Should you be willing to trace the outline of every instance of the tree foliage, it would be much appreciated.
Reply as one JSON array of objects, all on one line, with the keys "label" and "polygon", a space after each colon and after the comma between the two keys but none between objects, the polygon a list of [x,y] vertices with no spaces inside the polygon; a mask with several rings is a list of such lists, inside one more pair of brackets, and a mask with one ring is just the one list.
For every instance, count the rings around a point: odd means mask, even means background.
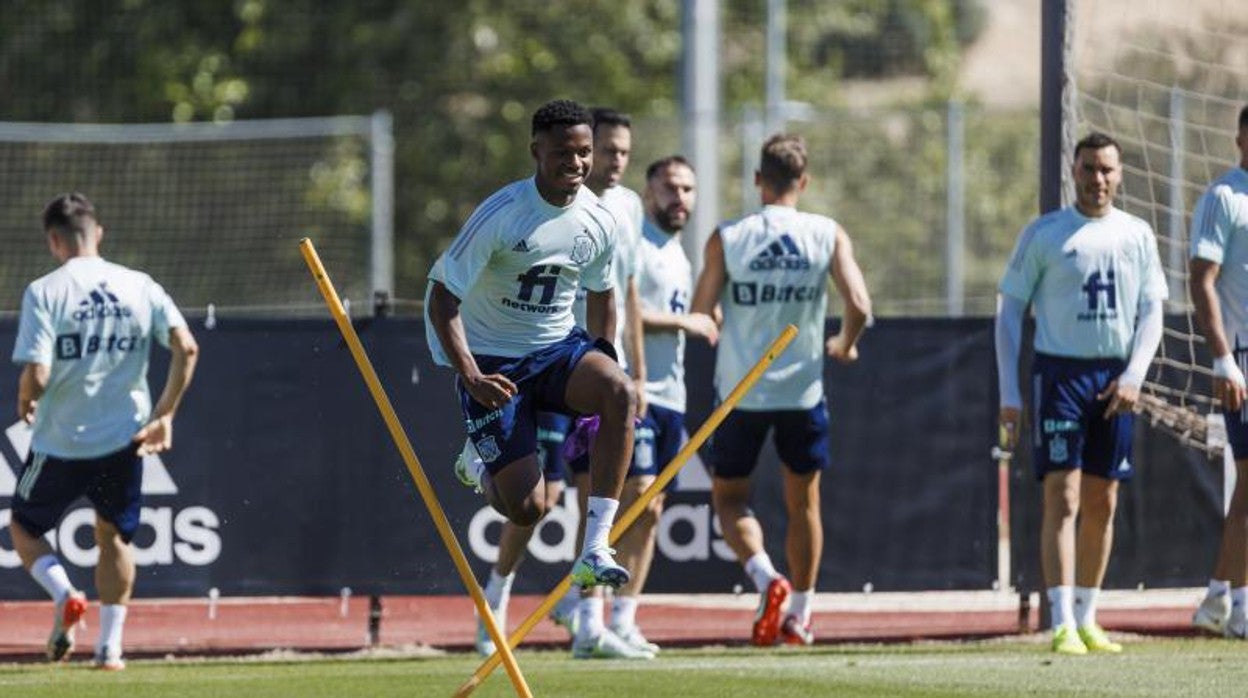
[{"label": "tree foliage", "polygon": [[[231,2],[159,2],[155,0],[0,0],[0,120],[129,122],[212,120],[393,112],[396,143],[396,222],[398,295],[418,299],[428,265],[480,199],[501,184],[529,174],[528,117],[540,102],[562,96],[593,104],[608,104],[649,119],[678,119],[681,4],[674,0],[545,2],[489,0],[361,0],[349,4],[311,0],[235,0]],[[789,94],[824,107],[835,106],[841,79],[915,74],[931,78],[935,97],[949,95],[959,50],[983,27],[981,0],[852,0],[840,2],[789,1]],[[721,55],[726,115],[762,100],[765,1],[729,0],[722,8],[723,37]],[[878,167],[908,176],[909,151],[861,153],[880,160]],[[346,170],[322,176],[321,184],[355,176]],[[366,215],[358,201],[350,208]],[[918,177],[930,182],[937,171]]]}]

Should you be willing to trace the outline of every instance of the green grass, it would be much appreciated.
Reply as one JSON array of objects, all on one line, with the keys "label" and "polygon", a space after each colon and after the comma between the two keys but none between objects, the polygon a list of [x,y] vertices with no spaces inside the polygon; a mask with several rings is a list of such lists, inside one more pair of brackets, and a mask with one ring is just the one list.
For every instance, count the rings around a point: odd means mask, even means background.
[{"label": "green grass", "polygon": [[[669,650],[653,662],[574,661],[564,652],[522,652],[517,656],[534,695],[618,698],[677,696],[681,698],[851,696],[959,696],[1070,695],[1123,696],[1238,695],[1248,683],[1248,667],[1242,643],[1201,639],[1150,639],[1131,642],[1121,656],[1055,657],[1036,641],[1000,641],[898,645],[829,646],[805,650],[700,649]],[[292,696],[309,697],[448,696],[479,666],[477,657],[459,654],[428,658],[294,661],[132,661],[128,670],[119,674],[97,673],[86,666],[0,665],[0,695],[109,697]],[[514,695],[501,667],[473,696],[485,697]]]}]

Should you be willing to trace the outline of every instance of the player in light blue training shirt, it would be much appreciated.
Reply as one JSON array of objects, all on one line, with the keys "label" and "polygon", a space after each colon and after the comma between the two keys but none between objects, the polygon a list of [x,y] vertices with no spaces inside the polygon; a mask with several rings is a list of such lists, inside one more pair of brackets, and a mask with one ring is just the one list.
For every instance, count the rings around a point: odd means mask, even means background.
[{"label": "player in light blue training shirt", "polygon": [[[806,146],[802,138],[778,133],[765,141],[755,177],[763,205],[763,210],[719,227],[708,240],[691,310],[705,322],[711,318],[717,303],[722,307],[723,321],[715,368],[716,391],[721,400],[734,388],[788,324],[796,324],[799,334],[713,435],[706,461],[712,470],[712,498],[725,538],[761,594],[751,639],[753,645],[812,644],[811,613],[815,583],[823,548],[819,490],[822,471],[829,466],[829,424],[822,379],[824,354],[847,364],[857,358],[856,343],[870,316],[870,298],[846,231],[830,218],[796,210],[797,203],[808,182]],[[778,573],[764,548],[762,530],[749,505],[751,476],[766,435],[774,430],[773,441],[782,460],[788,522],[786,546],[793,583]],[[825,340],[826,286],[830,275],[845,304],[840,332]]]},{"label": "player in light blue training shirt", "polygon": [[[696,199],[696,178],[691,165],[681,156],[668,156],[649,165],[646,172],[645,218],[637,255],[637,281],[644,338],[646,408],[637,431],[633,460],[623,497],[626,506],[643,494],[653,483],[660,471],[675,457],[683,443],[686,396],[684,380],[685,332],[708,338],[715,333],[713,323],[699,321],[688,314],[691,301],[692,271],[679,236],[688,222]],[[658,524],[663,508],[664,495],[660,493],[651,502],[647,511],[618,542],[621,560],[635,572],[632,580],[617,592],[612,602],[611,631],[635,648],[658,653],[659,647],[646,639],[635,619],[639,596],[645,584],[653,556]]]},{"label": "player in light blue training shirt", "polygon": [[1130,451],[1133,413],[1145,375],[1162,337],[1162,304],[1168,293],[1153,231],[1147,223],[1112,206],[1122,174],[1119,145],[1105,134],[1093,134],[1076,144],[1073,172],[1077,204],[1041,216],[1024,229],[1002,279],[996,327],[1001,427],[1011,448],[1016,441],[1022,403],[1017,379],[1023,317],[1029,303],[1036,313],[1035,362],[1032,373],[1033,395],[1034,465],[1044,488],[1044,511],[1041,535],[1042,568],[1052,608],[1054,651],[1069,654],[1122,651],[1095,622],[1096,602],[1111,548],[1113,519],[1119,482],[1131,476]]},{"label": "player in light blue training shirt", "polygon": [[1248,105],[1240,110],[1236,141],[1240,154],[1239,164],[1214,181],[1200,198],[1192,217],[1189,284],[1197,321],[1204,334],[1213,358],[1214,396],[1221,404],[1238,476],[1224,522],[1218,557],[1206,597],[1192,618],[1195,626],[1216,634],[1248,640],[1248,490],[1248,411],[1245,407],[1245,372],[1248,368]]},{"label": "player in light blue training shirt", "polygon": [[[593,123],[593,165],[583,187],[598,195],[601,203],[617,220],[614,254],[611,263],[616,326],[613,344],[622,368],[630,372],[640,397],[645,377],[640,344],[641,331],[636,299],[635,256],[643,215],[640,197],[620,183],[631,154],[631,123],[627,116],[609,108],[592,108]],[[551,613],[552,620],[573,634],[573,656],[579,658],[652,659],[650,651],[633,647],[604,627],[601,589],[590,589],[582,599],[581,589],[574,584]],[[581,512],[586,509],[590,482],[588,456],[565,463],[562,450],[572,423],[567,415],[556,412],[538,412],[537,450],[546,482],[546,499],[553,506],[564,493],[564,479],[573,477],[568,467],[576,463],[576,491]],[[482,590],[500,628],[505,625],[510,591],[517,569],[535,529],[531,526],[521,526],[505,520],[499,538],[498,557]],[[484,657],[494,653],[496,649],[481,618],[477,619],[476,648]],[[577,326],[586,327],[586,288],[579,289],[572,309]],[[621,548],[621,559],[628,568],[627,553]],[[631,478],[626,478],[624,487],[627,492]]]},{"label": "player in light blue training shirt", "polygon": [[[533,115],[531,152],[537,168],[534,177],[507,185],[479,206],[432,269],[426,306],[428,341],[437,360],[456,371],[460,403],[474,454],[459,460],[459,469],[481,460],[479,471],[460,474],[462,479],[482,489],[491,505],[516,525],[535,525],[552,506],[536,454],[537,412],[600,415],[602,425],[592,455],[592,479],[584,547],[571,573],[583,587],[626,583],[629,572],[612,560],[607,541],[632,448],[636,391],[616,362],[609,338],[614,336],[615,320],[611,265],[618,221],[583,184],[592,163],[591,116],[583,106],[567,100],[554,100],[540,107]],[[571,306],[580,286],[588,288],[587,324],[597,339],[574,325]]]},{"label": "player in light blue training shirt", "polygon": [[[43,219],[50,250],[63,266],[31,283],[25,292],[13,361],[21,367],[18,415],[33,426],[30,454],[21,471],[13,503],[11,530],[14,546],[26,569],[57,603],[47,656],[53,661],[67,659],[74,645],[74,627],[87,608],[85,596],[75,588],[43,535],[54,528],[67,507],[84,494],[96,510],[96,540],[101,553],[95,579],[100,598],[100,633],[94,653],[97,668],[122,670],[122,629],[136,574],[131,541],[140,523],[142,457],[171,447],[173,416],[192,376],[198,348],[180,312],[163,289],[146,274],[104,260],[97,252],[103,233],[90,200],[76,193],[60,195],[47,205]],[[153,410],[146,377],[151,340],[170,348],[173,355],[164,391]]]}]

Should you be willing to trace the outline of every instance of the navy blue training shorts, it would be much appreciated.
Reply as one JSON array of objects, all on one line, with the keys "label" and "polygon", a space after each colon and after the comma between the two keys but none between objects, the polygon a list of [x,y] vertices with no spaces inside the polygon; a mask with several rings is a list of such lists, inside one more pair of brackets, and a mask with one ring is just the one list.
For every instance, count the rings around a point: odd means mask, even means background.
[{"label": "navy blue training shorts", "polygon": [[598,350],[614,358],[614,351],[609,342],[592,338],[582,328],[576,327],[563,340],[521,357],[473,355],[482,374],[503,374],[517,386],[517,393],[508,403],[498,409],[490,409],[474,400],[457,377],[456,386],[469,437],[489,472],[495,474],[508,464],[537,452],[538,412],[574,413],[565,403],[566,385],[575,367],[588,351]]},{"label": "navy blue training shorts", "polygon": [[1034,467],[1037,479],[1042,480],[1048,472],[1075,469],[1112,480],[1126,480],[1132,476],[1131,447],[1134,414],[1118,414],[1108,420],[1103,417],[1109,401],[1096,399],[1125,369],[1125,361],[1118,359],[1084,359],[1060,357],[1037,353],[1032,372]]},{"label": "navy blue training shorts", "polygon": [[750,476],[757,463],[758,457],[769,431],[774,430],[773,441],[781,461],[794,474],[805,474],[828,469],[830,462],[829,416],[825,399],[811,409],[754,411],[733,410],[714,432],[707,451],[706,464],[716,478],[745,478]]},{"label": "navy blue training shorts", "polygon": [[[648,403],[645,414],[635,426],[633,455],[625,477],[655,476],[670,463],[685,442],[684,413]],[[589,454],[585,453],[567,463],[571,472],[578,474],[589,472]],[[665,491],[672,491],[676,481],[672,479]]]},{"label": "navy blue training shorts", "polygon": [[137,453],[137,445],[129,444],[120,450],[101,457],[89,459],[63,459],[31,451],[21,470],[12,504],[12,517],[32,536],[39,537],[54,528],[65,511],[79,497],[86,496],[100,517],[114,526],[126,542],[130,542],[139,526],[141,506],[142,459]]}]

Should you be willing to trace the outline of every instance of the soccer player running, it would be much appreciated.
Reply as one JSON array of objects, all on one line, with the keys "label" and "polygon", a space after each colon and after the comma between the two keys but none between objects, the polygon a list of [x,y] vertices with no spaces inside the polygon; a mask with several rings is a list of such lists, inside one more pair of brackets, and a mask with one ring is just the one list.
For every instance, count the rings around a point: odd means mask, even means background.
[{"label": "soccer player running", "polygon": [[[44,209],[43,224],[50,251],[61,267],[29,284],[24,294],[13,361],[21,366],[17,410],[20,418],[33,426],[30,453],[20,473],[12,507],[11,538],[24,567],[55,601],[55,617],[46,652],[51,661],[67,660],[75,644],[75,627],[87,609],[86,596],[72,585],[65,569],[44,538],[72,502],[85,495],[96,511],[95,539],[100,554],[94,577],[100,600],[100,629],[94,656],[94,666],[107,670],[123,670],[122,634],[136,573],[131,541],[140,523],[142,457],[171,448],[173,417],[193,375],[199,349],[179,311],[162,287],[145,274],[107,261],[98,254],[103,232],[91,202],[79,193],[57,195]],[[153,410],[147,384],[149,350],[152,339],[171,349],[172,359],[163,391]]]},{"label": "soccer player running", "polygon": [[[639,400],[639,409],[644,409],[645,366],[640,346],[641,334],[634,266],[643,213],[641,198],[620,183],[631,154],[631,121],[627,116],[607,107],[591,109],[594,137],[593,165],[584,185],[600,197],[601,203],[613,213],[620,224],[612,264],[616,318],[620,318],[613,344],[623,368],[631,369]],[[575,584],[551,616],[575,638],[582,627],[581,655],[594,657],[644,658],[645,650],[636,650],[604,629],[602,595],[597,586],[587,591],[584,612],[592,618],[584,624],[577,622],[582,592]],[[483,592],[499,626],[506,628],[506,612],[515,575],[536,527],[503,522],[498,557]],[[563,493],[567,467],[563,457],[563,443],[572,423],[567,415],[554,412],[538,412],[537,452],[544,469],[547,502],[555,503]],[[590,480],[588,458],[579,459],[576,476],[581,511],[586,511]],[[495,648],[482,620],[478,619],[475,647],[483,655],[494,654]],[[585,294],[582,288],[572,309],[578,325],[585,326]],[[620,559],[626,568],[632,569],[634,555],[625,543],[620,544]],[[624,507],[631,502],[630,494],[635,488],[632,477],[625,478]],[[583,536],[583,517],[577,535]]]},{"label": "soccer player running", "polygon": [[1076,144],[1073,169],[1077,203],[1038,217],[1023,230],[999,286],[996,345],[1000,393],[999,421],[1011,448],[1017,441],[1022,404],[1018,372],[1023,319],[1028,303],[1036,315],[1035,360],[1032,370],[1035,471],[1043,486],[1041,549],[1043,574],[1052,611],[1052,651],[1065,654],[1121,651],[1096,622],[1096,604],[1111,549],[1119,482],[1132,476],[1131,451],[1133,413],[1146,372],[1162,337],[1162,304],[1168,293],[1152,228],[1145,222],[1112,206],[1122,176],[1121,147],[1108,135],[1093,133]]},{"label": "soccer player running", "polygon": [[[721,400],[744,376],[788,323],[799,327],[799,335],[717,430],[706,458],[712,474],[712,498],[724,536],[761,595],[750,642],[760,646],[812,643],[811,612],[823,541],[819,489],[822,471],[829,466],[829,423],[822,378],[824,353],[845,364],[858,358],[856,344],[871,315],[871,300],[846,230],[830,218],[800,211],[795,208],[808,183],[806,145],[800,137],[778,133],[765,141],[755,179],[763,206],[759,212],[720,226],[706,242],[703,269],[697,283],[690,321],[707,328],[715,338],[713,316],[717,301],[722,308],[722,329],[715,366],[715,388]],[[764,548],[762,528],[749,507],[751,475],[767,433],[774,429],[774,442],[783,464],[782,473],[788,524],[785,547],[793,583],[779,573]],[[840,332],[824,341],[829,274],[845,304]]]},{"label": "soccer player running", "polygon": [[1192,618],[1196,626],[1211,632],[1241,639],[1248,637],[1248,619],[1245,614],[1248,597],[1248,412],[1245,408],[1245,363],[1248,352],[1248,105],[1239,113],[1236,143],[1241,154],[1239,166],[1229,170],[1208,187],[1193,212],[1189,273],[1189,283],[1197,320],[1204,333],[1213,357],[1213,392],[1222,405],[1229,439],[1236,465],[1237,478],[1223,527],[1221,544],[1208,592]]},{"label": "soccer player running", "polygon": [[[585,587],[604,585],[617,587],[628,581],[629,572],[613,560],[607,541],[633,445],[633,417],[637,401],[635,387],[616,362],[610,341],[616,327],[611,262],[617,236],[617,220],[583,184],[592,166],[593,138],[589,110],[570,100],[555,100],[540,107],[533,115],[531,151],[536,167],[535,176],[505,186],[478,207],[431,270],[427,304],[427,337],[435,360],[457,371],[457,390],[472,448],[479,457],[457,460],[457,476],[481,490],[494,508],[518,526],[534,526],[552,506],[536,451],[537,413],[552,412],[600,415],[601,429],[591,454],[592,474],[584,546],[572,569],[573,580]],[[572,304],[582,284],[587,291],[587,326],[597,339],[573,323]]]}]

